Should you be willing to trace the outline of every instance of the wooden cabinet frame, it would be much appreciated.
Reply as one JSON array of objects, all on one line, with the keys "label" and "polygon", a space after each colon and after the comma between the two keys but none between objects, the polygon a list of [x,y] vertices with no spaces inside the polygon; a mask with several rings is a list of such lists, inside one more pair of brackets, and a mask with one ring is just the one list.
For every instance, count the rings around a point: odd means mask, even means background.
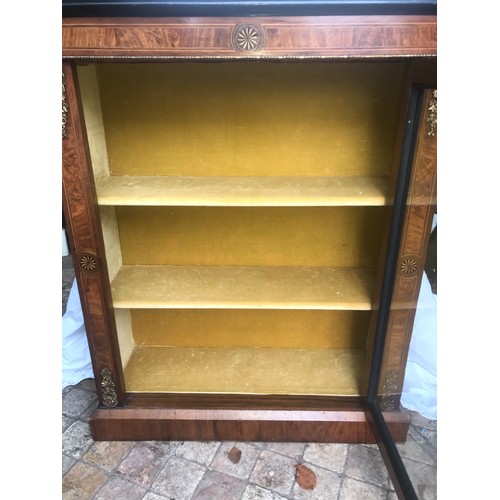
[{"label": "wooden cabinet frame", "polygon": [[[436,42],[436,16],[318,16],[314,17],[167,18],[63,18],[63,206],[98,392],[99,406],[89,421],[95,440],[237,440],[260,441],[376,442],[362,404],[370,376],[370,365],[366,365],[363,390],[359,396],[206,394],[127,392],[124,378],[95,184],[92,168],[76,65],[90,63],[184,61],[222,62],[262,60],[279,63],[289,61],[397,61],[406,64],[394,163],[398,166],[405,126],[406,102],[412,85],[435,86]],[[389,348],[382,370],[381,385],[391,377],[391,393],[400,393],[416,298],[412,290],[417,290],[423,270],[426,243],[425,232],[429,219],[429,198],[435,196],[435,139],[422,128],[415,152],[414,176],[410,187],[411,209],[406,212],[399,277],[396,286],[408,302],[406,310],[393,313],[387,334]],[[409,424],[396,408],[387,419],[395,440],[404,440]],[[386,262],[391,216],[386,218],[376,289],[380,291],[384,273],[390,263]],[[367,342],[368,356],[372,352],[376,319],[373,315]],[[394,199],[397,183],[397,166],[390,180],[388,199]],[[429,97],[421,120],[432,122]],[[381,297],[376,292],[374,310]],[[411,277],[411,290],[406,287]]]}]

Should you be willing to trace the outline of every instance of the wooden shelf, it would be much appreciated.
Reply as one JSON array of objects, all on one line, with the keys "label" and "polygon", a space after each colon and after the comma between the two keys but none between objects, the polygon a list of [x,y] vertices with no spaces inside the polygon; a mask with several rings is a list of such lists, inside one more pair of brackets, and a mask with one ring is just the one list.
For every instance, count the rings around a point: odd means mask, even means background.
[{"label": "wooden shelf", "polygon": [[206,177],[128,176],[108,176],[97,184],[98,201],[100,205],[125,206],[292,206],[384,206],[387,202],[387,177],[302,177],[298,176],[276,177],[226,177],[222,176]]},{"label": "wooden shelf", "polygon": [[168,347],[142,347],[135,349],[125,369],[126,388],[128,392],[223,393],[267,394],[304,394],[350,396],[359,395],[365,357],[364,350],[334,349],[233,348],[190,348]]},{"label": "wooden shelf", "polygon": [[111,284],[114,308],[189,308],[272,309],[370,310],[372,306],[372,298],[375,282],[375,268],[290,267],[207,266],[123,266]]}]

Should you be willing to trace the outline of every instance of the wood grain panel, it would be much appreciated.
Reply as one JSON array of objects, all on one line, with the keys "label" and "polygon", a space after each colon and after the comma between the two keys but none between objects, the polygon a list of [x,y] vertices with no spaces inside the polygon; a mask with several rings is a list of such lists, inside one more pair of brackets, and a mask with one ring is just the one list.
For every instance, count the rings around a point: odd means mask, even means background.
[{"label": "wood grain panel", "polygon": [[[95,411],[90,421],[91,434],[95,440],[191,440],[201,441],[218,440],[261,442],[327,442],[350,443],[374,443],[375,441],[370,425],[367,421],[364,411],[319,411],[225,410],[189,410],[142,408],[127,408],[120,410],[112,410],[100,409]],[[388,424],[395,441],[404,441],[408,428],[408,421],[403,414],[392,414]]]},{"label": "wood grain panel", "polygon": [[[205,57],[209,56],[241,58],[278,57],[300,56],[305,57],[340,57],[344,58],[421,55],[436,55],[436,16],[325,16],[320,17],[268,18],[173,18],[137,19],[131,18],[111,19],[63,19],[63,57],[133,57],[154,58],[177,57]],[[254,50],[240,50],[237,41],[237,28],[249,24],[256,33],[256,45]]]},{"label": "wood grain panel", "polygon": [[98,396],[102,404],[113,406],[124,403],[124,388],[121,376],[119,355],[116,348],[116,332],[111,305],[111,297],[108,277],[104,262],[102,238],[95,203],[96,197],[89,166],[89,155],[87,150],[84,126],[75,79],[75,72],[70,64],[64,63],[63,70],[66,86],[66,96],[69,112],[67,118],[66,135],[63,139],[63,187],[63,207],[80,295],[89,345],[97,388]]}]

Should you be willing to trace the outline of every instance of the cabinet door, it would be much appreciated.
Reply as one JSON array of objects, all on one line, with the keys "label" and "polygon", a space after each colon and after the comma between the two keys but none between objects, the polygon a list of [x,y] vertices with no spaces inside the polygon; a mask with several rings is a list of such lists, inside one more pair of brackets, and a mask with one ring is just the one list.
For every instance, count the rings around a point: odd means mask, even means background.
[{"label": "cabinet door", "polygon": [[[436,352],[436,328],[435,323],[437,292],[435,249],[437,230],[436,189],[437,93],[436,89],[414,86],[411,91],[397,187],[387,255],[387,262],[380,300],[380,312],[376,330],[373,362],[368,394],[368,403],[379,445],[399,497],[404,499],[423,498],[435,498],[436,492]],[[410,430],[405,443],[395,443],[387,425],[395,411],[405,412],[410,422]],[[401,356],[402,345],[409,354]]]}]

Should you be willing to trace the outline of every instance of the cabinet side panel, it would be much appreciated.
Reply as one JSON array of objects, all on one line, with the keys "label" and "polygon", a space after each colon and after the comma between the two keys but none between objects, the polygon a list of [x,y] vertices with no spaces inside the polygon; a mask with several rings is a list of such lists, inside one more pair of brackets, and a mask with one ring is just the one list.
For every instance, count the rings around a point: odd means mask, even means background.
[{"label": "cabinet side panel", "polygon": [[[101,108],[101,101],[95,65],[91,64],[77,67],[78,80],[82,106],[84,115],[85,126],[94,181],[98,184],[110,176],[105,132]],[[113,207],[101,207],[99,211],[109,276],[112,281],[122,264],[122,259],[115,212]]]},{"label": "cabinet side panel", "polygon": [[132,329],[132,325],[130,311],[125,309],[117,309],[115,312],[115,317],[118,335],[120,354],[123,368],[124,370],[131,356],[135,346]]},{"label": "cabinet side panel", "polygon": [[103,405],[111,407],[123,404],[124,399],[120,357],[117,347],[116,330],[111,303],[111,295],[103,248],[100,225],[97,214],[93,178],[89,167],[90,161],[86,143],[83,114],[80,107],[75,72],[71,64],[63,63],[63,103],[66,102],[66,130],[63,129],[63,208],[67,225],[70,247],[74,262],[76,279],[79,289],[85,321],[85,325],[91,353],[99,400]]},{"label": "cabinet side panel", "polygon": [[122,255],[120,243],[119,234],[116,216],[115,207],[109,206],[99,208],[101,219],[101,224],[108,271],[110,280],[113,280],[120,269],[122,265]]},{"label": "cabinet side panel", "polygon": [[77,67],[79,87],[84,115],[90,156],[92,161],[92,167],[94,178],[97,183],[104,178],[109,177],[109,172],[108,157],[104,127],[101,109],[100,93],[97,82],[96,67],[92,63],[91,65],[81,66]]}]

